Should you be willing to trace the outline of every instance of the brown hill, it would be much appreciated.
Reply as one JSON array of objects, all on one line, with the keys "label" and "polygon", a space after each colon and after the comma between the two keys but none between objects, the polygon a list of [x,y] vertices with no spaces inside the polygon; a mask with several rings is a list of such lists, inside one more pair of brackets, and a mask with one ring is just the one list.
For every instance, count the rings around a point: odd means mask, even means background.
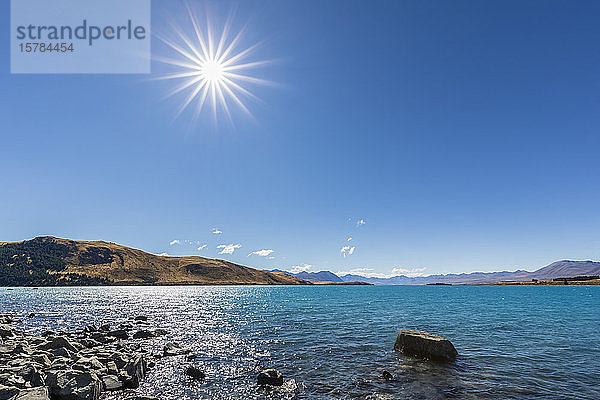
[{"label": "brown hill", "polygon": [[129,284],[152,285],[182,285],[186,284],[203,285],[264,285],[309,284],[308,282],[288,274],[258,270],[222,260],[194,256],[188,257],[178,257],[160,256],[108,242],[98,241],[77,241],[48,237],[40,237],[22,242],[0,242],[0,286],[50,286],[73,285],[120,285]]}]

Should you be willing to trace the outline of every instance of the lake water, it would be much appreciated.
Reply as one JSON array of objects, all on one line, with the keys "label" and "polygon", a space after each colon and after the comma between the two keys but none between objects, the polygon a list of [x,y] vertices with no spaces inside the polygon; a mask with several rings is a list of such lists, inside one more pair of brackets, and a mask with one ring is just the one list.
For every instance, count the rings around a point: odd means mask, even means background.
[{"label": "lake water", "polygon": [[[0,289],[0,312],[13,312],[22,316],[34,311],[38,315],[31,319],[24,318],[25,327],[34,331],[105,322],[124,321],[131,316],[146,315],[153,326],[167,328],[172,334],[148,343],[157,351],[168,341],[177,341],[191,348],[198,356],[196,362],[208,375],[203,383],[195,383],[183,376],[182,357],[161,359],[136,392],[164,399],[283,399],[292,397],[287,393],[267,393],[257,390],[255,369],[273,367],[281,371],[286,379],[294,379],[302,388],[299,399],[600,399],[600,287],[392,286],[327,286],[233,287],[134,287],[30,288]],[[399,328],[419,329],[442,335],[452,341],[460,354],[456,362],[448,365],[420,361],[395,352],[393,346]],[[385,381],[380,378],[383,369],[393,373],[393,381]],[[125,398],[119,394],[103,397],[107,399]]]}]

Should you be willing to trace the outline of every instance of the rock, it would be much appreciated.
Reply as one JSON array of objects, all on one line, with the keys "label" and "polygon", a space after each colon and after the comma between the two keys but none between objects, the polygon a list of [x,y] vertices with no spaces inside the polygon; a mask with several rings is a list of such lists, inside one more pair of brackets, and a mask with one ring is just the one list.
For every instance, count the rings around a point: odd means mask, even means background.
[{"label": "rock", "polygon": [[295,399],[295,395],[297,395],[302,391],[301,386],[294,380],[296,379],[289,379],[291,380],[285,381],[283,385],[276,388],[275,390],[280,393],[288,395],[293,395]]},{"label": "rock", "polygon": [[49,395],[48,388],[44,387],[37,387],[29,389],[24,389],[20,390],[16,396],[10,400],[49,400]]},{"label": "rock", "polygon": [[124,370],[129,378],[124,381],[124,386],[127,388],[137,388],[141,380],[145,377],[147,369],[147,364],[142,354],[138,354],[130,361],[125,365]]},{"label": "rock", "polygon": [[197,358],[197,354],[191,353],[186,356],[186,360],[188,361],[192,361],[196,359]]},{"label": "rock", "polygon": [[173,356],[182,355],[190,353],[190,350],[188,349],[181,348],[180,344],[174,343],[168,343],[163,347],[163,352],[164,356]]},{"label": "rock", "polygon": [[392,380],[393,378],[392,374],[386,370],[383,370],[382,375],[381,374],[382,378],[383,379],[387,381],[388,380]]},{"label": "rock", "polygon": [[106,367],[109,374],[113,375],[117,375],[119,371],[115,362],[113,361],[109,361],[106,363]]},{"label": "rock", "polygon": [[267,369],[262,371],[258,375],[257,380],[257,384],[262,385],[279,386],[283,385],[283,378],[282,374],[278,371],[274,369]]},{"label": "rock", "polygon": [[401,329],[398,334],[396,341],[394,345],[394,349],[402,352],[408,355],[439,361],[453,361],[458,354],[452,343],[443,337],[426,332],[413,330]]},{"label": "rock", "polygon": [[144,322],[148,320],[148,318],[149,317],[145,316],[139,315],[141,316],[137,316],[133,319],[136,321],[144,321]]},{"label": "rock", "polygon": [[155,336],[164,336],[168,334],[168,331],[164,329],[160,328],[159,329],[155,329],[154,332]]},{"label": "rock", "polygon": [[67,358],[69,359],[73,357],[73,356],[66,348],[60,347],[61,348],[53,349],[49,352],[56,358],[62,357],[63,358]]},{"label": "rock", "polygon": [[96,347],[101,345],[101,343],[93,339],[84,338],[80,340],[80,343],[87,348],[91,348]]},{"label": "rock", "polygon": [[2,338],[6,338],[14,336],[14,333],[12,329],[9,325],[3,324],[5,325],[0,325],[0,337]]},{"label": "rock", "polygon": [[115,339],[110,338],[107,338],[105,334],[101,332],[93,332],[90,336],[91,339],[103,344],[105,344]]},{"label": "rock", "polygon": [[126,400],[159,400],[155,397],[151,396],[136,396],[132,397],[128,397]]},{"label": "rock", "polygon": [[98,330],[98,329],[95,325],[91,324],[93,325],[87,325],[83,330],[84,333],[90,333],[97,332]]},{"label": "rock", "polygon": [[113,375],[107,375],[102,378],[103,383],[104,387],[104,390],[109,391],[111,391],[120,390],[124,388],[123,382],[120,381],[117,376]]},{"label": "rock", "polygon": [[124,329],[119,329],[111,331],[110,331],[106,334],[109,336],[114,337],[120,339],[127,339],[129,336],[126,330]]},{"label": "rock", "polygon": [[98,400],[103,387],[101,382],[96,373],[69,370],[58,373],[50,379],[50,394],[53,400]]},{"label": "rock", "polygon": [[134,339],[144,339],[151,338],[155,337],[155,333],[149,330],[138,330],[133,336]]},{"label": "rock", "polygon": [[42,345],[38,346],[39,349],[44,350],[49,350],[63,348],[71,352],[77,352],[77,350],[71,342],[66,338],[62,336],[58,336],[53,338],[48,342]]},{"label": "rock", "polygon": [[9,386],[5,386],[0,384],[0,400],[6,400],[11,399],[16,395],[19,393],[19,389],[15,387]]},{"label": "rock", "polygon": [[27,364],[18,371],[17,370],[17,375],[21,376],[27,383],[32,387],[42,386],[45,380],[45,375],[41,372],[33,365]]},{"label": "rock", "polygon": [[185,370],[185,374],[195,380],[201,380],[205,378],[205,374],[198,368],[192,365],[188,366]]},{"label": "rock", "polygon": [[28,314],[27,318],[33,318],[37,315],[35,313],[32,313]]},{"label": "rock", "polygon": [[11,324],[20,322],[19,320],[14,318],[12,315],[8,314],[0,314],[0,324]]},{"label": "rock", "polygon": [[102,325],[99,328],[99,330],[103,331],[107,331],[106,332],[110,330],[110,324],[107,323]]}]

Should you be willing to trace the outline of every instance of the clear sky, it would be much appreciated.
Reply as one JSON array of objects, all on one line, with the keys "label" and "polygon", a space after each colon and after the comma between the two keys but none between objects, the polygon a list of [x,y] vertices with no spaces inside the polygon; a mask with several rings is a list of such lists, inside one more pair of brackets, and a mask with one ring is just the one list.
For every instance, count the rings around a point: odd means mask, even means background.
[{"label": "clear sky", "polygon": [[[600,259],[600,1],[284,1],[239,2],[233,28],[249,23],[240,48],[267,39],[253,57],[277,60],[252,72],[278,85],[248,85],[263,102],[246,101],[254,119],[234,111],[233,125],[201,116],[194,124],[188,112],[174,118],[182,98],[162,99],[172,82],[148,80],[146,75],[10,75],[9,2],[1,2],[2,23],[0,90],[0,169],[3,179],[0,195],[0,241],[18,241],[44,234],[83,240],[107,240],[157,253],[217,257],[264,269],[310,265],[313,270],[348,271],[359,268],[383,275],[405,270],[424,274],[524,268],[534,269],[560,259]],[[166,15],[183,16],[183,4],[172,1],[153,1],[153,32],[168,30]],[[216,13],[226,13],[232,6],[222,1],[211,4]],[[168,50],[154,38],[153,55]],[[154,61],[154,73],[165,68]]]}]

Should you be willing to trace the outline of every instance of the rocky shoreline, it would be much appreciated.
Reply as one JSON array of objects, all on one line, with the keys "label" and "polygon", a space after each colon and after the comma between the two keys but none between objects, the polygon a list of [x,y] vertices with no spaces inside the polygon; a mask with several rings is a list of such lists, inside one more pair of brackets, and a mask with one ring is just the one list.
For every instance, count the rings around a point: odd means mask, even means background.
[{"label": "rocky shoreline", "polygon": [[[114,392],[137,388],[147,374],[162,358],[181,356],[181,369],[191,380],[202,381],[205,377],[204,372],[192,363],[195,357],[191,351],[174,342],[167,342],[160,353],[151,353],[145,344],[149,339],[168,335],[169,331],[159,328],[151,328],[146,316],[137,316],[117,325],[104,324],[100,326],[89,325],[82,328],[59,332],[47,331],[38,336],[17,327],[20,321],[9,315],[0,315],[0,400],[98,400],[103,392]],[[257,377],[257,385],[267,390],[297,391],[298,387],[293,379],[285,382],[279,372],[271,369],[260,372]],[[126,400],[157,400],[153,397],[132,394]]]}]

